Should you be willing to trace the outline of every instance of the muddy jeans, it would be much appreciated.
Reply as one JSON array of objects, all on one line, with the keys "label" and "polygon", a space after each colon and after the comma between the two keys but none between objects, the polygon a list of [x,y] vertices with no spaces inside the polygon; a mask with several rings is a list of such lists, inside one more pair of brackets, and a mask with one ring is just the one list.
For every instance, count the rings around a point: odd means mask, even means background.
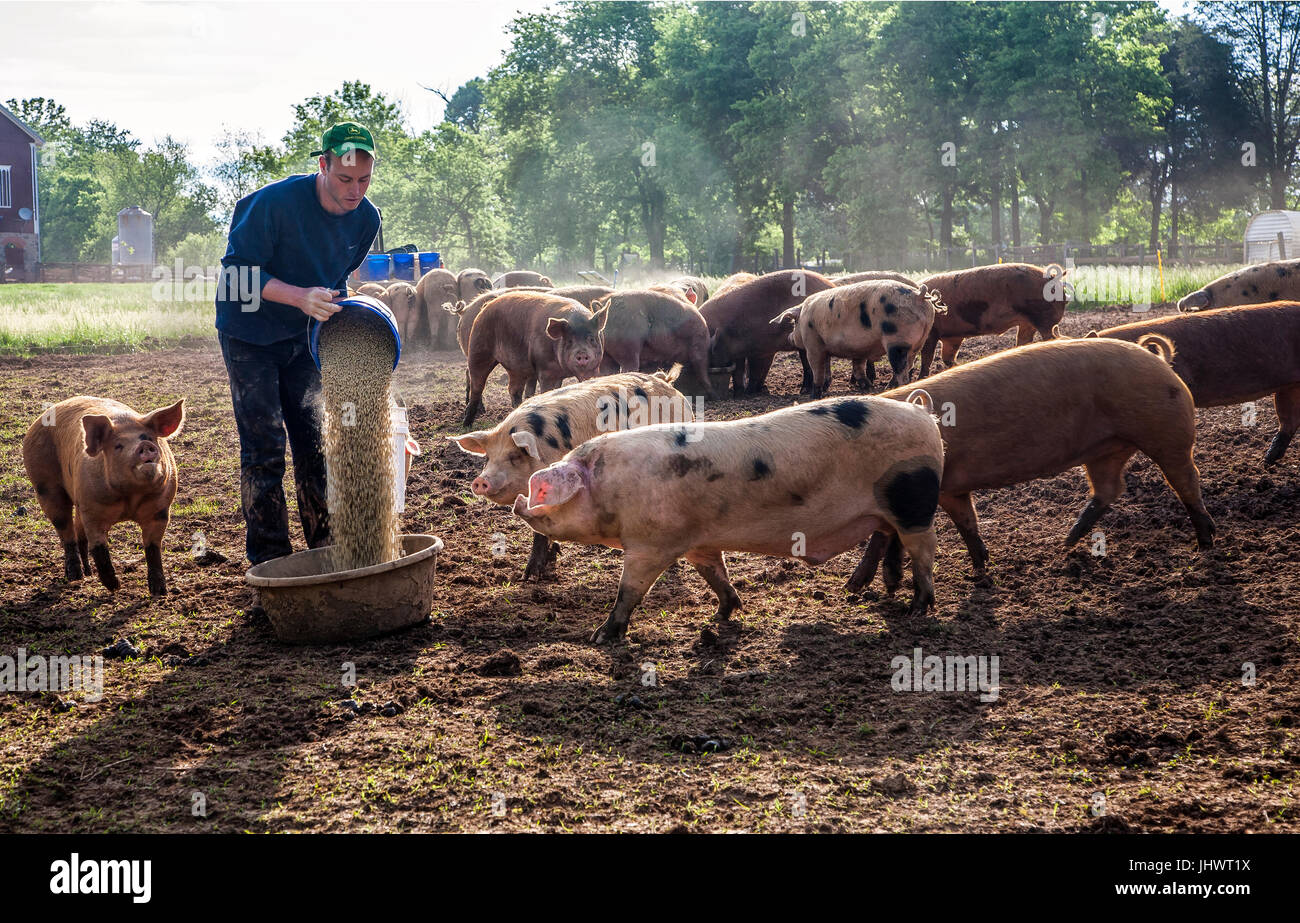
[{"label": "muddy jeans", "polygon": [[230,380],[232,400],[240,443],[240,480],[242,509],[247,527],[246,554],[252,565],[292,553],[284,489],[286,434],[293,454],[299,516],[309,548],[330,544],[326,491],[326,474],[321,438],[320,375],[309,354],[305,337],[260,346],[218,333],[219,339]]}]

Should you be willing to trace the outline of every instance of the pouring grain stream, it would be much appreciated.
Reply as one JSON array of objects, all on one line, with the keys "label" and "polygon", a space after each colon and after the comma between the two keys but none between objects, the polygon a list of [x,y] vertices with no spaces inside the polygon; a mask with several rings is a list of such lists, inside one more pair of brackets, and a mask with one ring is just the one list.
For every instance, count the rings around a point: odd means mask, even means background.
[{"label": "pouring grain stream", "polygon": [[325,415],[324,434],[327,482],[327,502],[333,539],[334,571],[366,567],[390,561],[400,556],[398,521],[394,506],[394,471],[392,463],[391,384],[395,347],[391,334],[361,313],[344,311],[321,326],[319,354]]}]

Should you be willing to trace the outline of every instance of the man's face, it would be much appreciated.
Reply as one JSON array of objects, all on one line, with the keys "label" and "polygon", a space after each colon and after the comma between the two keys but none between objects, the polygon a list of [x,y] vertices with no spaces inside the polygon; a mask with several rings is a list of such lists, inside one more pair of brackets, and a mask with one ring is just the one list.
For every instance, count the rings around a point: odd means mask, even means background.
[{"label": "man's face", "polygon": [[358,207],[370,184],[374,157],[366,151],[351,151],[343,155],[323,155],[320,159],[320,169],[324,180],[321,187],[323,196],[322,204],[327,211],[336,214],[348,213]]}]

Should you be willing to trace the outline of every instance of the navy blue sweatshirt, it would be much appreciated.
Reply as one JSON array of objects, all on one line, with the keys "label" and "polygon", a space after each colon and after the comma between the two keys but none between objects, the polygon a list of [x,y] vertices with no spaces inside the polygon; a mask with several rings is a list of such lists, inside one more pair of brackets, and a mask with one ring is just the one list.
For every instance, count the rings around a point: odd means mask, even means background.
[{"label": "navy blue sweatshirt", "polygon": [[[380,226],[379,212],[366,197],[356,209],[343,215],[330,215],[320,204],[315,191],[316,174],[298,174],[270,184],[241,199],[235,206],[216,299],[216,328],[231,337],[261,346],[306,335],[309,318],[296,307],[260,298],[260,291],[273,278],[300,287],[326,287],[345,293],[347,276],[363,262]],[[253,267],[260,268],[256,277],[249,273]]]}]

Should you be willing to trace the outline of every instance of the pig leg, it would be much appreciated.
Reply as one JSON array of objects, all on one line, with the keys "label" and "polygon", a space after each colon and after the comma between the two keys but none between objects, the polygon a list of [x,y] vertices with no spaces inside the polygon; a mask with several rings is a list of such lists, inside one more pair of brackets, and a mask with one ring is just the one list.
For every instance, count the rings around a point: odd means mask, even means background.
[{"label": "pig leg", "polygon": [[872,534],[861,560],[845,586],[845,590],[857,593],[870,584],[874,578],[879,563],[891,536],[885,532],[878,531]]},{"label": "pig leg", "polygon": [[665,554],[661,549],[648,548],[644,550],[626,550],[622,575],[614,607],[609,617],[592,635],[591,642],[597,644],[610,643],[621,639],[625,636],[631,612],[636,608],[655,581],[673,562],[678,555],[674,553]]},{"label": "pig leg", "polygon": [[874,363],[868,371],[868,361],[863,358],[853,359],[850,383],[857,389],[869,392],[873,389],[875,372]]},{"label": "pig leg", "polygon": [[774,354],[762,356],[751,355],[748,359],[748,380],[745,392],[750,395],[765,395],[770,393],[765,384],[766,379],[774,359]]},{"label": "pig leg", "polygon": [[979,532],[977,515],[970,494],[950,495],[941,493],[939,503],[956,527],[968,550],[976,579],[981,580],[986,578],[986,569],[989,556],[986,546]]},{"label": "pig leg", "polygon": [[61,541],[64,555],[65,577],[69,582],[80,581],[83,575],[80,562],[78,558],[77,531],[73,522],[79,517],[74,510],[72,499],[61,484],[50,484],[36,483],[36,489],[40,506],[54,526]]},{"label": "pig leg", "polygon": [[463,419],[463,425],[467,427],[471,425],[476,417],[483,409],[482,395],[489,376],[498,364],[494,361],[475,366],[472,362],[468,371],[469,379],[467,405],[466,413]]},{"label": "pig leg", "polygon": [[84,528],[79,514],[74,517],[74,523],[77,545],[77,549],[84,574],[89,575],[91,572],[91,567],[88,550],[88,544]]},{"label": "pig leg", "polygon": [[1199,474],[1190,456],[1190,447],[1184,448],[1175,458],[1157,457],[1149,451],[1147,453],[1162,471],[1167,481],[1184,504],[1192,521],[1197,537],[1198,550],[1204,551],[1213,547],[1215,530],[1215,525],[1203,503],[1199,480]]},{"label": "pig leg", "polygon": [[713,591],[719,600],[719,606],[713,617],[717,620],[726,620],[735,609],[742,607],[741,599],[729,580],[724,558],[720,551],[693,551],[685,555],[686,560],[691,563]]},{"label": "pig leg", "polygon": [[535,532],[533,536],[533,542],[529,560],[526,566],[524,581],[534,578],[540,582],[543,576],[549,572],[553,574],[555,558],[558,553],[559,544],[551,542],[547,536]]},{"label": "pig leg", "polygon": [[941,340],[941,357],[946,369],[955,366],[958,353],[964,340],[964,337],[955,337]]},{"label": "pig leg", "polygon": [[115,573],[107,545],[107,535],[105,530],[86,524],[86,535],[90,550],[90,555],[94,563],[97,575],[102,585],[110,591],[116,591],[120,586],[120,582]]},{"label": "pig leg", "polygon": [[1124,492],[1123,469],[1137,449],[1129,447],[1084,464],[1091,489],[1091,497],[1066,539],[1066,548],[1072,547],[1091,529],[1116,499]]},{"label": "pig leg", "polygon": [[639,372],[641,364],[640,348],[633,348],[618,360],[619,364],[619,371],[623,373]]},{"label": "pig leg", "polygon": [[1033,338],[1036,331],[1032,324],[1026,322],[1020,324],[1017,329],[1017,346],[1023,346],[1033,342]]},{"label": "pig leg", "polygon": [[1264,459],[1265,467],[1271,466],[1281,459],[1300,425],[1300,386],[1294,386],[1277,391],[1274,396],[1276,412],[1279,420],[1279,431],[1275,436]]},{"label": "pig leg", "polygon": [[939,342],[939,334],[937,329],[932,328],[924,343],[921,353],[921,359],[920,378],[926,377],[930,374],[931,366],[933,362],[935,350]]},{"label": "pig leg", "polygon": [[900,533],[890,545],[897,547],[900,542],[911,558],[914,593],[909,611],[910,615],[923,615],[934,607],[933,567],[937,543],[935,532],[932,527],[923,532]]},{"label": "pig leg", "polygon": [[810,393],[814,388],[812,368],[807,357],[807,353],[805,349],[799,349],[798,354],[800,359],[802,370],[802,378],[800,388],[800,394]]},{"label": "pig leg", "polygon": [[816,331],[810,329],[804,339],[809,364],[812,370],[813,376],[811,398],[815,400],[824,396],[829,388],[831,358],[825,347],[823,340],[817,335]]},{"label": "pig leg", "polygon": [[518,407],[525,396],[531,396],[535,393],[536,385],[532,368],[521,371],[508,370],[508,388],[512,407]]},{"label": "pig leg", "polygon": [[167,595],[167,589],[162,564],[161,546],[168,522],[168,511],[164,509],[144,522],[140,523],[147,567],[147,581],[150,594],[156,596]]},{"label": "pig leg", "polygon": [[886,595],[892,597],[896,592],[902,581],[902,546],[896,534],[890,534],[884,552],[882,567],[882,578]]},{"label": "pig leg", "polygon": [[740,398],[745,395],[747,358],[743,356],[734,358],[732,376],[732,387],[733,397]]}]

